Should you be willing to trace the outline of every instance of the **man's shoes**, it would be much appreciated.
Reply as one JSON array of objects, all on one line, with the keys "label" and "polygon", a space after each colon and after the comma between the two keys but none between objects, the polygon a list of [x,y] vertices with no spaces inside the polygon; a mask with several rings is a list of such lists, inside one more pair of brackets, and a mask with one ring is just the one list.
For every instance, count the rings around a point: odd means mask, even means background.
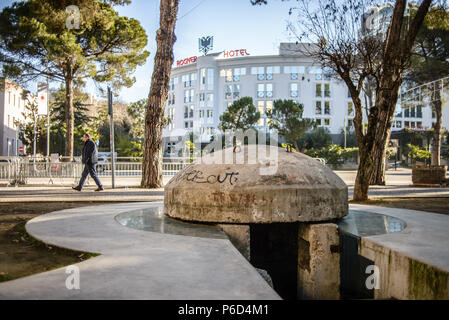
[{"label": "man's shoes", "polygon": [[99,187],[94,191],[100,192],[98,191],[103,191],[104,189],[104,187]]},{"label": "man's shoes", "polygon": [[78,187],[72,187],[72,189],[77,191],[81,191],[81,187],[77,186]]}]

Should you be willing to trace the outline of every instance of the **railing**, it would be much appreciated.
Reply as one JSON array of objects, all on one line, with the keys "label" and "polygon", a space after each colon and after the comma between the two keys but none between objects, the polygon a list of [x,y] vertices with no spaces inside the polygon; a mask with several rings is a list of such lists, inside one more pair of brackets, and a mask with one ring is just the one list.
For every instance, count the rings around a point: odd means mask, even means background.
[{"label": "railing", "polygon": [[[25,184],[29,178],[47,178],[51,179],[62,178],[73,178],[76,183],[83,172],[84,166],[78,158],[71,162],[57,161],[47,161],[48,159],[44,158],[4,157],[0,157],[0,180],[7,180],[9,184]],[[125,158],[117,157],[115,164],[115,177],[134,177],[141,176],[142,172],[142,158],[135,157],[133,158]],[[185,158],[173,158],[164,158],[162,165],[163,175],[168,176],[174,176],[181,170],[190,164],[195,159]],[[96,166],[97,174],[104,177],[112,175],[112,165],[109,158],[104,162],[99,162]],[[317,157],[316,160],[326,164],[325,160]]]}]

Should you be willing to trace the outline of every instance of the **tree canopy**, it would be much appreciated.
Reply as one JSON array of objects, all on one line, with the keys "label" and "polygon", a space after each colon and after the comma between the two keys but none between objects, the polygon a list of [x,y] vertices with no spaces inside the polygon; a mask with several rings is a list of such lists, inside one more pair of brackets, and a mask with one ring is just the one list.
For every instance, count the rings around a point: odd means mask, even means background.
[{"label": "tree canopy", "polygon": [[251,97],[242,97],[231,104],[227,109],[220,117],[220,122],[219,127],[221,131],[230,130],[235,130],[239,129],[246,130],[250,128],[253,128],[260,118],[260,113],[254,105]]}]

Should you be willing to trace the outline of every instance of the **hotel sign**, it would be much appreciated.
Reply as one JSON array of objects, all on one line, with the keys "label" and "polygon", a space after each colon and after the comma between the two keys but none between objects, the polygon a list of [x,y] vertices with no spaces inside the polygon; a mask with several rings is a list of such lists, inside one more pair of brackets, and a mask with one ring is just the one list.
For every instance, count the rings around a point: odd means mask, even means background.
[{"label": "hotel sign", "polygon": [[[251,55],[247,52],[247,49],[237,49],[235,50],[226,50],[222,52],[221,57],[223,58],[227,58],[240,57],[247,56]],[[194,63],[197,61],[197,56],[192,56],[192,57],[179,60],[177,60],[177,62],[176,66],[178,67]]]}]

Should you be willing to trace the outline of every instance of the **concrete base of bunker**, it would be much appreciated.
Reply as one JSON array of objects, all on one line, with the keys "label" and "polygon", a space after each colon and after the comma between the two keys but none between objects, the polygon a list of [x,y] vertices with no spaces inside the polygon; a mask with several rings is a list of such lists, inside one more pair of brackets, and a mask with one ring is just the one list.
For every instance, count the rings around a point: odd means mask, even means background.
[{"label": "concrete base of bunker", "polygon": [[220,225],[235,246],[251,263],[256,268],[266,270],[272,280],[273,287],[283,299],[291,300],[296,299],[340,299],[340,249],[337,225],[330,223],[309,224],[301,223],[273,223],[271,224],[229,225]]}]

